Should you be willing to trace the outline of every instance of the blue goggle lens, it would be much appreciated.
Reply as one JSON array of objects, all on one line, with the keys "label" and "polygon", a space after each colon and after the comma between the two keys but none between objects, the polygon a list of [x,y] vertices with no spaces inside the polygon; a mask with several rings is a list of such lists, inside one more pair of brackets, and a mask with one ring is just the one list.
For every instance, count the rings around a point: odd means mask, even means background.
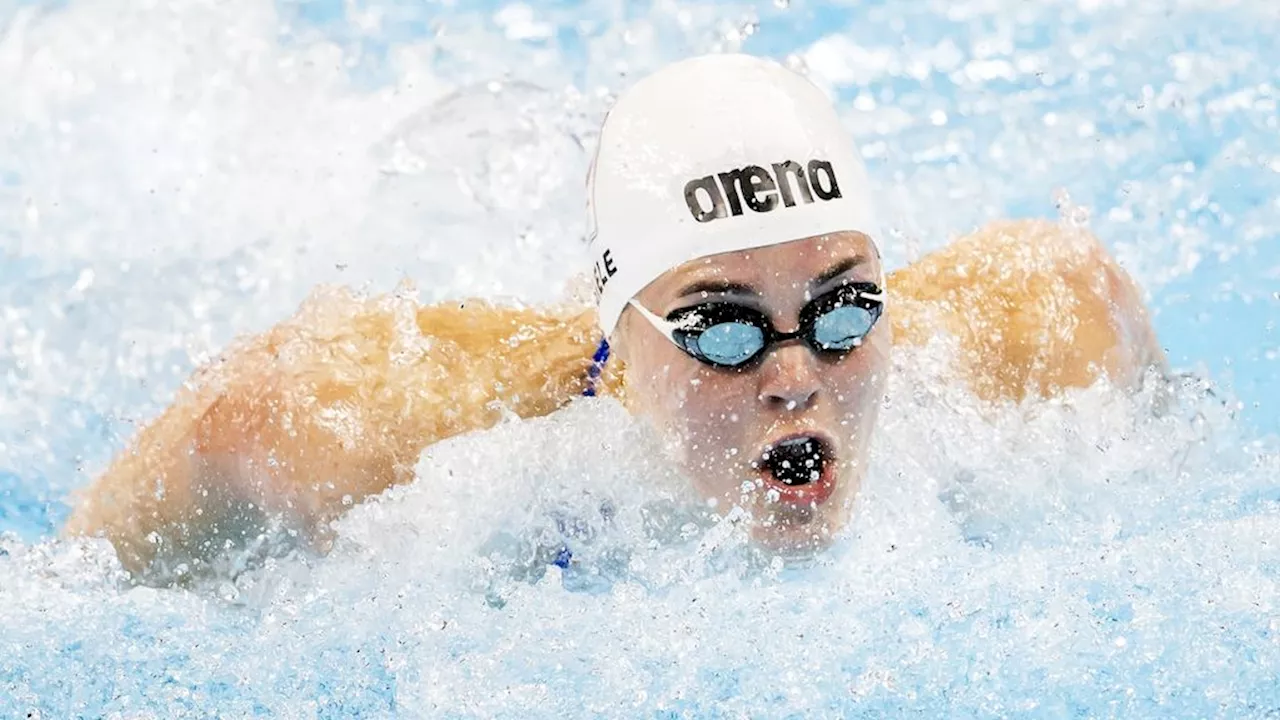
[{"label": "blue goggle lens", "polygon": [[709,360],[722,365],[734,366],[744,363],[760,351],[765,343],[764,331],[759,327],[743,322],[724,322],[712,326],[701,332],[695,340],[698,351]]},{"label": "blue goggle lens", "polygon": [[813,338],[821,348],[831,350],[847,350],[856,346],[870,331],[875,319],[871,312],[862,306],[846,305],[831,310],[815,319],[813,327]]}]

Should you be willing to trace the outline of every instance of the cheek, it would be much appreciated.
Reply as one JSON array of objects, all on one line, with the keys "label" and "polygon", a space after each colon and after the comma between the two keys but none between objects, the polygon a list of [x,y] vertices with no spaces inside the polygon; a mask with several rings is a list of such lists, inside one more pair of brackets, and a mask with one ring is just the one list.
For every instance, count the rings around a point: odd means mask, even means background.
[{"label": "cheek", "polygon": [[683,412],[686,441],[707,450],[726,450],[734,448],[753,416],[754,408],[755,387],[750,376],[725,373],[712,370],[702,369],[688,377]]},{"label": "cheek", "polygon": [[667,348],[645,347],[627,366],[627,394],[634,412],[649,421],[670,444],[673,459],[684,467],[704,494],[719,495],[724,491],[721,485],[738,476],[735,468],[741,459],[740,445],[752,418],[753,387],[748,376],[719,372],[708,368],[666,343]]},{"label": "cheek", "polygon": [[722,447],[737,436],[744,421],[749,419],[753,394],[747,378],[711,370],[682,355],[648,373],[650,379],[645,388],[651,394],[648,402],[651,418],[686,448],[710,449]]},{"label": "cheek", "polygon": [[674,430],[677,434],[678,459],[688,474],[694,486],[703,497],[724,499],[736,496],[744,476],[744,466],[752,452],[756,413],[753,403],[754,393],[749,377],[702,370],[690,376],[684,406],[677,411]]},{"label": "cheek", "polygon": [[890,367],[887,342],[877,341],[866,345],[830,368],[828,386],[839,416],[863,430],[875,421],[883,397]]},{"label": "cheek", "polygon": [[668,434],[680,426],[680,420],[689,401],[688,396],[695,386],[691,384],[694,369],[689,367],[691,361],[687,356],[665,340],[651,341],[646,338],[627,356],[625,381],[628,404],[634,413],[648,420],[661,432]]}]

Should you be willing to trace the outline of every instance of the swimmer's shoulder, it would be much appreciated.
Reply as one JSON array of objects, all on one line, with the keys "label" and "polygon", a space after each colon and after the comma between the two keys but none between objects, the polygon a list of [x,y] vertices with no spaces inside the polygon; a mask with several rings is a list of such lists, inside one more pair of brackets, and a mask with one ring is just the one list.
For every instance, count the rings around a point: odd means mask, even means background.
[{"label": "swimmer's shoulder", "polygon": [[942,332],[957,339],[960,363],[978,394],[989,399],[1020,399],[1030,392],[1048,397],[1064,388],[1088,386],[1104,375],[1123,385],[1132,385],[1148,366],[1162,367],[1164,361],[1136,284],[1088,229],[1046,220],[1007,220],[994,222],[926,256],[890,276],[888,283],[896,344],[925,345]]}]

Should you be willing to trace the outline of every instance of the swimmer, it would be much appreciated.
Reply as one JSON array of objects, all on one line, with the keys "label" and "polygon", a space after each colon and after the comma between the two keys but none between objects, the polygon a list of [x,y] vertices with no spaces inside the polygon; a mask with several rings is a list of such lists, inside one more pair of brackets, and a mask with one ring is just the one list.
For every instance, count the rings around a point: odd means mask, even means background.
[{"label": "swimmer", "polygon": [[452,436],[493,426],[508,414],[545,416],[584,394],[614,397],[666,439],[676,463],[715,512],[744,509],[752,537],[766,548],[821,549],[850,521],[896,346],[920,346],[941,335],[957,348],[942,381],[959,381],[989,403],[1021,402],[1106,380],[1122,388],[1136,388],[1148,371],[1164,372],[1167,366],[1134,283],[1085,230],[1042,221],[999,221],[892,274],[882,267],[883,234],[861,157],[823,92],[775,62],[739,54],[683,60],[640,81],[619,99],[604,121],[587,188],[595,307],[514,308],[470,300],[422,307],[397,296],[359,298],[340,290],[318,291],[292,317],[260,336],[242,339],[192,377],[175,399],[79,497],[65,533],[108,538],[124,566],[140,578],[159,564],[194,562],[255,536],[261,518],[278,518],[321,553],[331,540],[329,524],[353,505],[409,480],[425,446]]}]

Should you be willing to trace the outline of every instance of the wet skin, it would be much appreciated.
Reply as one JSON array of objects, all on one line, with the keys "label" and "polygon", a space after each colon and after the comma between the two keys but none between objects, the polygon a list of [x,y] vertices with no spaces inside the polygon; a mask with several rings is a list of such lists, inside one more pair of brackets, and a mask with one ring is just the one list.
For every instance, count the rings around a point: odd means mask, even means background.
[{"label": "wet skin", "polygon": [[[752,537],[769,547],[791,550],[823,547],[848,522],[865,470],[868,446],[888,377],[891,332],[888,309],[860,346],[840,355],[819,354],[798,339],[769,347],[761,358],[739,369],[716,368],[698,361],[670,342],[632,308],[627,309],[612,340],[625,366],[626,398],[633,412],[651,421],[702,497],[721,512],[738,505],[750,513]],[[661,276],[637,295],[637,301],[658,316],[707,301],[734,302],[763,312],[780,332],[796,330],[801,309],[812,299],[851,281],[881,283],[882,271],[876,247],[864,234],[849,232],[803,239],[769,247],[722,254],[689,262]],[[822,479],[799,487],[788,487],[762,466],[761,459],[778,441],[799,436],[820,438],[826,452]]]}]

